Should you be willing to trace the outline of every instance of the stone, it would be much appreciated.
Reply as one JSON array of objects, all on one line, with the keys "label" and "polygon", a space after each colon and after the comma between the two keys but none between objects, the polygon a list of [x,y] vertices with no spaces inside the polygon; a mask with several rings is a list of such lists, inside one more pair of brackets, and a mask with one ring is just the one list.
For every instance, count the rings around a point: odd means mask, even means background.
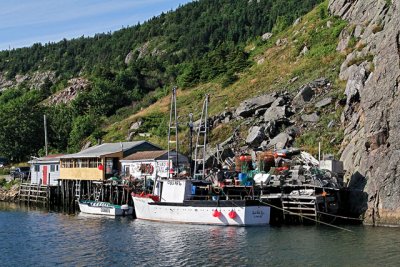
[{"label": "stone", "polygon": [[264,117],[264,121],[266,122],[275,121],[279,121],[285,119],[286,119],[286,106],[272,106],[265,112]]},{"label": "stone", "polygon": [[361,25],[356,25],[354,32],[354,37],[359,38],[360,38],[364,30],[363,26]]},{"label": "stone", "polygon": [[292,102],[294,106],[301,106],[306,103],[311,101],[315,94],[314,90],[308,85],[304,85],[306,86],[301,87],[299,93],[293,98]]},{"label": "stone", "polygon": [[294,26],[298,25],[301,21],[302,19],[300,18],[302,17],[298,18],[294,21],[293,26]]},{"label": "stone", "polygon": [[256,110],[270,107],[277,97],[277,94],[273,93],[274,94],[267,94],[248,99],[242,102],[236,110],[235,113],[236,116],[240,116],[244,118],[252,116],[255,112]]},{"label": "stone", "polygon": [[351,38],[351,36],[348,32],[347,28],[346,28],[344,29],[343,29],[339,36],[339,41],[336,50],[340,52],[344,52],[348,46],[348,44]]},{"label": "stone", "polygon": [[281,133],[269,141],[268,146],[270,147],[274,147],[277,149],[281,149],[286,148],[287,145],[293,140],[291,136],[286,133]]},{"label": "stone", "polygon": [[264,127],[256,126],[254,126],[249,129],[249,133],[246,139],[246,144],[247,144],[252,147],[257,147],[260,145],[264,138],[265,137],[264,132]]},{"label": "stone", "polygon": [[275,121],[269,121],[264,127],[264,132],[265,136],[269,137],[270,138],[274,137],[275,135],[276,137],[277,131],[277,126]]},{"label": "stone", "polygon": [[321,108],[331,104],[332,102],[332,98],[330,97],[326,97],[328,98],[325,98],[322,100],[316,103],[315,106],[317,108]]},{"label": "stone", "polygon": [[130,131],[135,131],[139,130],[139,129],[141,126],[143,122],[141,121],[143,120],[139,120],[137,121],[132,123],[130,127]]},{"label": "stone", "polygon": [[349,104],[352,102],[357,100],[366,80],[367,76],[366,75],[366,70],[361,66],[357,68],[356,68],[349,79],[346,86],[345,93],[347,97],[347,104]]},{"label": "stone", "polygon": [[333,21],[328,20],[326,24],[327,28],[331,28],[333,23],[331,22]]},{"label": "stone", "polygon": [[130,64],[128,63],[132,62],[134,55],[134,51],[130,51],[126,56],[124,62],[126,64]]},{"label": "stone", "polygon": [[298,80],[298,78],[300,77],[296,76],[294,77],[289,80],[289,84],[293,83]]},{"label": "stone", "polygon": [[335,122],[336,121],[332,120],[328,123],[327,128],[333,128],[335,126]]},{"label": "stone", "polygon": [[311,113],[313,114],[303,115],[302,114],[301,119],[306,122],[308,122],[315,123],[319,121],[319,116],[315,113]]},{"label": "stone", "polygon": [[272,33],[268,32],[266,33],[264,33],[261,37],[262,40],[265,41],[269,40],[273,35]]},{"label": "stone", "polygon": [[299,55],[302,56],[306,55],[308,53],[309,49],[307,46],[304,46],[302,50]]}]

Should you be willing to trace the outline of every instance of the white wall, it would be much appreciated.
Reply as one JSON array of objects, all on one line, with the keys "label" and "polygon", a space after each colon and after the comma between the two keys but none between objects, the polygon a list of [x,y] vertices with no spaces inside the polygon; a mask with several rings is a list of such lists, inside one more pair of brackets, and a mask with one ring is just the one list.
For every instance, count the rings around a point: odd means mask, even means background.
[{"label": "white wall", "polygon": [[[43,174],[43,167],[47,165],[47,179],[48,185],[50,185],[54,186],[58,185],[59,173],[59,163],[45,163],[47,164],[41,163],[33,163],[31,166],[31,184],[38,184],[42,182]],[[39,171],[35,173],[35,165],[39,165]],[[55,171],[51,172],[51,165],[55,165]],[[58,166],[58,172],[56,167],[56,166]]]}]

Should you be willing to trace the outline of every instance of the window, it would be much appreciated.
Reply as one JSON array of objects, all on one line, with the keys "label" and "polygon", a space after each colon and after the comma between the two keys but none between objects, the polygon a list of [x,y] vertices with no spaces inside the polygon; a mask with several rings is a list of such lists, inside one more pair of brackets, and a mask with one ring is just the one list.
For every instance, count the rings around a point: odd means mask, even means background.
[{"label": "window", "polygon": [[50,165],[50,172],[55,172],[55,165]]},{"label": "window", "polygon": [[56,166],[56,170],[58,173],[59,169],[59,165],[58,164],[54,166]]},{"label": "window", "polygon": [[40,165],[34,165],[34,170],[35,172],[39,172],[40,170]]}]

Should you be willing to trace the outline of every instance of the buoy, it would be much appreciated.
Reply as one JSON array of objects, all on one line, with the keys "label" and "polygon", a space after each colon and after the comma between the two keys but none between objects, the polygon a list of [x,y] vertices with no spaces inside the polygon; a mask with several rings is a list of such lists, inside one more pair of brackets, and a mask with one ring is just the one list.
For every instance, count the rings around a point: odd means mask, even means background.
[{"label": "buoy", "polygon": [[233,210],[229,212],[228,215],[231,219],[232,219],[236,218],[237,214],[234,210]]},{"label": "buoy", "polygon": [[216,209],[215,209],[212,214],[214,218],[215,217],[217,218],[220,217],[221,213],[221,212]]},{"label": "buoy", "polygon": [[98,167],[98,169],[102,171],[104,168],[102,164],[99,164]]}]

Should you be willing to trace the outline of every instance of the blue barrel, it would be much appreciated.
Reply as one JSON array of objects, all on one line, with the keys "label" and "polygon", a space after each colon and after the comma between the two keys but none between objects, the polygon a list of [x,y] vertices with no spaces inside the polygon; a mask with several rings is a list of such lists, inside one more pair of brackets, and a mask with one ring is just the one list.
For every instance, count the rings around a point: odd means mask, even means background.
[{"label": "blue barrel", "polygon": [[191,190],[191,194],[194,195],[196,194],[196,186],[192,186]]},{"label": "blue barrel", "polygon": [[238,178],[238,179],[241,183],[241,184],[245,183],[245,182],[247,179],[247,173],[239,173]]}]

